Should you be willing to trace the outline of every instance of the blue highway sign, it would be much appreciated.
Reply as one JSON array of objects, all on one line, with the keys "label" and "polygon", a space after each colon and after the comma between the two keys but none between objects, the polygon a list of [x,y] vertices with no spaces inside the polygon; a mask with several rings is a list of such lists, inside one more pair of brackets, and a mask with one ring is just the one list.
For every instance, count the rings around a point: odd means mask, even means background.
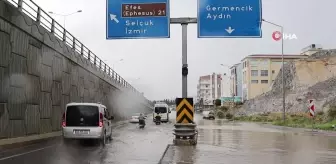
[{"label": "blue highway sign", "polygon": [[107,0],[106,23],[106,34],[107,39],[128,39],[135,38],[133,39],[150,38],[170,38],[170,21],[169,0]]},{"label": "blue highway sign", "polygon": [[262,36],[261,26],[262,16],[262,7],[261,0],[198,0],[198,38],[261,38]]}]

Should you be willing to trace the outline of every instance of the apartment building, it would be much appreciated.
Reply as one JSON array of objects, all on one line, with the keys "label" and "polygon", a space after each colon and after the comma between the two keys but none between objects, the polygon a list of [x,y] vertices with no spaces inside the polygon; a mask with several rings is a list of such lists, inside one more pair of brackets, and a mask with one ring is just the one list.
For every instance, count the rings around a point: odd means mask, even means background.
[{"label": "apartment building", "polygon": [[203,101],[203,105],[213,105],[213,100],[218,99],[221,97],[221,93],[222,89],[221,85],[222,83],[222,75],[213,73],[214,74],[202,76],[199,78],[199,82],[197,86],[197,100],[199,101]]},{"label": "apartment building", "polygon": [[230,67],[231,76],[230,74],[230,96],[236,96],[241,97],[242,95],[242,63],[238,63]]},{"label": "apartment building", "polygon": [[221,84],[221,90],[222,88],[221,93],[221,97],[227,97],[231,96],[230,89],[230,84],[231,80],[230,79],[230,75],[229,75],[225,73],[224,73],[222,77]]},{"label": "apartment building", "polygon": [[[253,55],[250,55],[241,60],[242,66],[242,100],[249,100],[270,90],[273,83],[276,77],[282,66],[282,55],[268,55],[257,54]],[[306,55],[284,55],[284,62],[302,59],[309,57]]]},{"label": "apartment building", "polygon": [[312,44],[306,47],[301,50],[301,55],[306,55],[310,56],[318,52],[323,50],[322,45],[318,44]]}]

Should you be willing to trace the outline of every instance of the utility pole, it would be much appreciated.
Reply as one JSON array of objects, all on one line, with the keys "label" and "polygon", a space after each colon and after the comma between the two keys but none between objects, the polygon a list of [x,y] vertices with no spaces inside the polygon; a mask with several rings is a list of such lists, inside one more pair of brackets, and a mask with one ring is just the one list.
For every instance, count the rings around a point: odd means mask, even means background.
[{"label": "utility pole", "polygon": [[283,37],[284,27],[278,24],[268,21],[264,19],[262,19],[262,21],[270,24],[280,28],[281,30],[281,47],[282,61],[282,65],[281,69],[282,75],[281,74],[282,78],[282,99],[283,115],[283,121],[285,124],[286,118],[286,114],[285,101],[286,103],[285,90],[284,69],[284,42]]}]

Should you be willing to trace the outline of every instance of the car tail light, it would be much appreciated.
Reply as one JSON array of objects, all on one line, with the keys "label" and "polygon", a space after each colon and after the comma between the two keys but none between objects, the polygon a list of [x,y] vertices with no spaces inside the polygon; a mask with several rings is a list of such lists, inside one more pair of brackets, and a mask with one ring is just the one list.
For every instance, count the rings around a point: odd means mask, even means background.
[{"label": "car tail light", "polygon": [[62,127],[66,127],[65,114],[66,113],[63,113],[62,120]]},{"label": "car tail light", "polygon": [[103,127],[103,115],[104,114],[100,113],[99,123],[99,127]]}]

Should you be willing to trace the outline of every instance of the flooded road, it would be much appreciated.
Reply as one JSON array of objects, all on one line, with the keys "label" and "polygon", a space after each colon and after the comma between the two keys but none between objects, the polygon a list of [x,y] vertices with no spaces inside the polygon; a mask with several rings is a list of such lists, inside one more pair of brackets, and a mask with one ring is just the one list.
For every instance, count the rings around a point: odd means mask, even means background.
[{"label": "flooded road", "polygon": [[7,150],[0,152],[0,164],[157,164],[164,153],[161,164],[204,164],[208,163],[217,164],[261,164],[265,163],[270,164],[336,164],[336,137],[317,133],[306,132],[301,130],[277,128],[266,126],[248,123],[229,122],[225,120],[204,120],[197,114],[195,119],[198,124],[199,134],[197,146],[183,146],[179,147],[170,145],[164,155],[166,147],[172,143],[174,137],[172,133],[174,126],[175,112],[171,112],[171,123],[164,123],[160,125],[155,125],[149,116],[145,130],[138,129],[137,124],[132,124],[128,123],[117,126],[113,129],[113,139],[105,146],[92,142],[76,142],[64,143],[61,139],[12,150]]},{"label": "flooded road", "polygon": [[[108,142],[105,146],[103,146],[96,142],[92,141],[85,141],[81,142],[77,141],[73,141],[65,143],[60,139],[21,148],[12,150],[0,151],[0,164],[157,164],[161,157],[167,145],[173,142],[173,136],[172,132],[174,123],[163,123],[159,125],[154,124],[150,116],[146,122],[146,127],[143,129],[139,129],[137,124],[128,123],[118,126],[113,129],[113,140]],[[173,122],[175,117],[173,117]]]},{"label": "flooded road", "polygon": [[190,164],[202,164],[206,163],[219,164],[258,164],[262,163],[275,164],[336,164],[336,136],[328,136],[314,133],[313,135],[310,131],[302,132],[303,131],[298,132],[294,130],[283,130],[280,128],[273,128],[266,126],[262,126],[255,124],[246,123],[230,122],[223,120],[204,120],[198,119],[198,126],[199,130],[198,145],[194,147],[190,146],[176,146],[170,145],[161,163],[164,164],[173,164],[177,163]]}]

